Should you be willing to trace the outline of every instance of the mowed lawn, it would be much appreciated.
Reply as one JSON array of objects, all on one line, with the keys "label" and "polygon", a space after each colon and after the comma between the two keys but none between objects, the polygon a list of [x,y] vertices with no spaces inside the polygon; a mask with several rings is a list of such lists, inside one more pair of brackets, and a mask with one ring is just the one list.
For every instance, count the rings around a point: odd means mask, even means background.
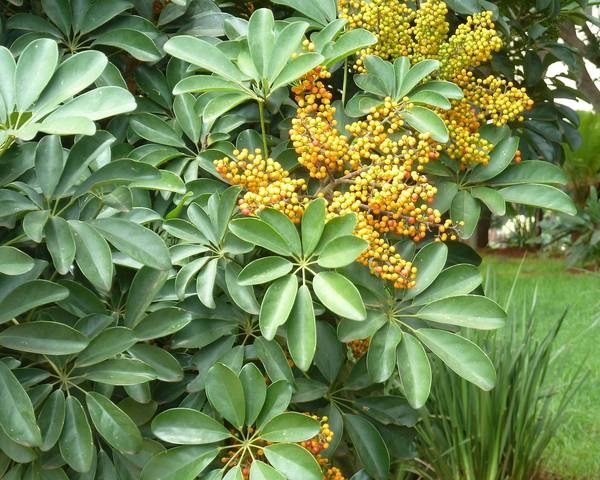
[{"label": "mowed lawn", "polygon": [[[530,299],[537,284],[538,296],[536,321],[538,329],[549,328],[558,316],[569,306],[569,312],[558,340],[559,345],[569,349],[560,361],[555,363],[550,373],[550,382],[556,386],[566,382],[571,374],[584,362],[586,378],[568,410],[568,420],[554,440],[546,454],[545,464],[546,470],[562,479],[600,479],[600,323],[589,330],[590,325],[600,316],[600,274],[568,272],[562,260],[528,254],[523,265],[514,298],[521,306],[525,296]],[[522,259],[490,254],[485,254],[482,268],[484,273],[491,272],[496,276],[497,288],[501,299],[505,298]]]}]

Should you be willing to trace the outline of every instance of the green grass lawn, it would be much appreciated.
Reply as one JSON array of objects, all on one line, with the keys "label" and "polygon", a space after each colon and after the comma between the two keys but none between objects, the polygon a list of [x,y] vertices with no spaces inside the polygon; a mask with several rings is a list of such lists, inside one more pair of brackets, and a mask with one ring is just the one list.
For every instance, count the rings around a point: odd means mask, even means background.
[{"label": "green grass lawn", "polygon": [[[566,479],[600,479],[600,325],[585,331],[600,314],[600,274],[576,273],[567,271],[562,260],[543,257],[529,254],[523,266],[514,300],[522,303],[525,297],[530,298],[537,284],[538,288],[537,328],[542,329],[553,324],[556,318],[569,306],[569,312],[559,339],[560,345],[569,348],[561,363],[556,363],[550,373],[550,379],[553,384],[562,384],[581,363],[585,361],[586,379],[568,410],[568,419],[546,453],[545,465],[548,472]],[[495,255],[485,255],[483,270],[495,273],[500,299],[506,296],[520,263],[521,259]]]}]

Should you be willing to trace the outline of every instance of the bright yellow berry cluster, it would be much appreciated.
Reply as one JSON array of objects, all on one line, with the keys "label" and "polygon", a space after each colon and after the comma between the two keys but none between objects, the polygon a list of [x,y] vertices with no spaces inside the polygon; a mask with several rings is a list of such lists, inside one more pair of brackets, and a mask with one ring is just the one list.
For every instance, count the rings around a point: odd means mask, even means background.
[{"label": "bright yellow berry cluster", "polygon": [[[338,0],[341,17],[348,19],[350,28],[361,27],[371,31],[378,39],[377,44],[358,54],[355,69],[364,72],[363,55],[376,54],[388,60],[393,60],[401,55],[407,56],[413,64],[424,59],[436,59],[440,61],[440,69],[434,73],[434,78],[456,82],[464,91],[464,99],[452,101],[452,109],[445,111],[440,109],[438,113],[445,121],[448,127],[450,140],[444,151],[452,158],[459,161],[462,167],[488,163],[493,146],[478,135],[479,128],[486,124],[501,126],[509,122],[523,120],[523,112],[530,109],[533,103],[524,90],[505,80],[492,76],[478,79],[471,70],[492,59],[493,54],[503,47],[492,20],[492,12],[486,11],[471,15],[449,35],[449,25],[446,19],[448,9],[444,0],[425,0],[414,10],[409,7],[409,2],[402,0],[390,0],[375,2]],[[397,29],[403,32],[391,32],[384,27],[394,21]],[[401,13],[392,20],[386,17],[396,11]]]},{"label": "bright yellow berry cluster", "polygon": [[246,215],[255,214],[267,207],[272,207],[284,213],[293,221],[298,222],[302,215],[305,205],[309,199],[301,194],[308,188],[304,179],[291,178],[289,172],[283,168],[278,162],[270,158],[263,158],[261,150],[257,149],[253,154],[246,149],[234,151],[235,161],[227,157],[214,162],[216,169],[229,183],[242,186],[247,190],[239,203],[240,211]]},{"label": "bright yellow berry cluster", "polygon": [[327,416],[319,417],[320,416],[306,413],[312,418],[320,423],[320,432],[312,438],[302,442],[300,442],[300,445],[316,456],[320,454],[325,449],[329,448],[330,444],[333,439],[334,432],[330,428]]},{"label": "bright yellow berry cluster", "polygon": [[416,13],[404,2],[385,0],[338,0],[339,16],[348,20],[349,29],[363,28],[373,33],[379,39],[376,44],[358,52],[354,69],[359,72],[364,72],[363,59],[368,55],[375,55],[387,60],[409,55],[411,41],[411,25]]}]

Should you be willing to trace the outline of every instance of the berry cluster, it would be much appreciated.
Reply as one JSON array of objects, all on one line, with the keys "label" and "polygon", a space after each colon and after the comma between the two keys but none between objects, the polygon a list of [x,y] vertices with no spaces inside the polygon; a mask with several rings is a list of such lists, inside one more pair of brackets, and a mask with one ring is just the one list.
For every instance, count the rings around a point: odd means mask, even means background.
[{"label": "berry cluster", "polygon": [[[446,19],[448,9],[444,0],[425,0],[414,10],[408,5],[412,2],[400,0],[374,1],[338,0],[341,16],[348,19],[350,28],[367,28],[378,38],[377,44],[358,54],[355,69],[364,72],[363,60],[365,54],[375,54],[391,61],[401,55],[407,56],[413,64],[424,59],[439,59],[440,67],[433,77],[454,82],[463,88],[465,96],[462,100],[453,101],[451,110],[438,112],[446,122],[449,130],[450,141],[445,150],[451,158],[459,161],[463,167],[487,163],[493,146],[478,135],[479,128],[486,124],[501,126],[509,122],[523,120],[523,112],[530,109],[533,103],[524,90],[505,80],[492,76],[478,79],[471,70],[492,59],[493,54],[502,48],[502,42],[497,33],[492,18],[492,12],[486,11],[471,15],[449,35],[449,25]],[[391,32],[386,26],[393,22],[397,31]],[[388,18],[392,12],[400,12],[393,18]]]},{"label": "berry cluster", "polygon": [[320,430],[318,434],[311,439],[301,442],[300,445],[316,456],[320,454],[323,450],[328,449],[334,434],[329,425],[327,416],[320,417],[316,415],[307,414],[309,416],[320,423]]},{"label": "berry cluster", "polygon": [[416,13],[404,2],[384,0],[338,0],[339,16],[348,20],[349,29],[363,28],[373,33],[379,39],[376,44],[358,52],[354,68],[358,72],[364,72],[363,59],[368,55],[375,55],[387,60],[392,60],[401,56],[408,56],[410,52],[411,38],[411,25]]},{"label": "berry cluster", "polygon": [[351,352],[355,360],[358,360],[364,356],[368,352],[370,344],[370,338],[363,338],[365,339],[354,340],[347,343],[347,345]]}]

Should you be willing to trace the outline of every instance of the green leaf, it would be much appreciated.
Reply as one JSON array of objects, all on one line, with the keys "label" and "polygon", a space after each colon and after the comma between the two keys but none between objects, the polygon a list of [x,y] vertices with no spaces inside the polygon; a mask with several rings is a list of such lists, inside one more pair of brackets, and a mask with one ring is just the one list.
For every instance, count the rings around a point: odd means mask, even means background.
[{"label": "green leaf", "polygon": [[564,192],[552,186],[539,184],[528,184],[524,185],[517,185],[505,187],[499,191],[505,201],[517,203],[565,213],[571,215],[575,215],[577,211],[572,199]]},{"label": "green leaf", "polygon": [[58,273],[65,276],[69,271],[71,266],[75,258],[76,247],[73,235],[70,227],[66,220],[60,217],[55,217],[51,216],[48,221],[44,230],[46,238],[47,247],[53,260],[54,265]]},{"label": "green leaf", "polygon": [[435,280],[443,269],[447,259],[448,249],[444,243],[440,242],[432,242],[419,250],[412,264],[417,270],[417,276],[415,286],[407,291],[405,295],[406,298],[413,298],[427,289]]},{"label": "green leaf", "polygon": [[250,480],[285,480],[285,477],[272,467],[263,462],[259,460],[252,461],[252,464],[250,470]]},{"label": "green leaf", "polygon": [[65,420],[64,427],[59,442],[59,446],[62,457],[73,470],[83,473],[89,471],[92,465],[94,450],[92,432],[83,408],[78,399],[72,396],[68,396],[66,400]]},{"label": "green leaf", "polygon": [[135,358],[143,362],[155,371],[157,379],[167,382],[177,382],[182,380],[183,376],[183,371],[181,365],[174,356],[162,348],[151,344],[139,343],[129,348],[129,353]]},{"label": "green leaf", "polygon": [[500,193],[493,189],[486,187],[476,187],[472,188],[470,192],[473,197],[482,201],[494,215],[504,215],[506,211],[506,205],[504,199]]},{"label": "green leaf", "polygon": [[250,285],[243,285],[238,282],[238,277],[241,273],[242,269],[239,265],[231,261],[226,264],[225,269],[225,278],[227,290],[228,293],[236,305],[246,312],[255,315],[259,314],[260,307],[256,298],[253,287]]},{"label": "green leaf", "polygon": [[370,422],[360,415],[344,415],[344,423],[345,429],[348,433],[355,449],[365,469],[369,474],[377,479],[383,480],[388,478],[390,466],[390,456],[385,444],[381,436],[377,430]]},{"label": "green leaf", "polygon": [[216,307],[213,296],[213,291],[217,273],[219,259],[215,258],[210,260],[197,276],[196,281],[196,287],[197,295],[202,304],[209,308],[213,309]]},{"label": "green leaf", "polygon": [[504,171],[489,181],[489,185],[499,186],[502,185],[527,184],[535,183],[548,184],[565,185],[568,180],[562,168],[546,161],[534,160],[528,160],[517,164],[508,166]]},{"label": "green leaf", "polygon": [[24,233],[32,240],[37,243],[42,243],[44,228],[50,214],[50,210],[42,210],[40,211],[32,211],[26,214],[23,220],[23,224],[22,225]]},{"label": "green leaf", "polygon": [[[314,363],[325,379],[331,383],[335,381],[347,357],[347,349],[345,345],[339,341],[334,326],[324,321],[319,321],[317,324],[317,344],[319,347],[315,353]],[[357,323],[365,323],[363,322],[354,322]]]},{"label": "green leaf", "polygon": [[95,190],[105,186],[116,186],[122,184],[128,184],[139,181],[139,182],[156,180],[160,179],[160,174],[158,170],[152,166],[142,162],[126,159],[113,161],[101,167],[80,184],[74,193],[74,196],[80,196],[87,192]]},{"label": "green leaf", "polygon": [[0,273],[6,275],[21,275],[31,270],[34,266],[34,260],[27,254],[16,248],[8,246],[0,246]]},{"label": "green leaf", "polygon": [[238,83],[244,80],[244,76],[219,48],[201,39],[186,35],[170,38],[164,45],[165,52],[175,57],[214,73],[216,73],[227,79]]},{"label": "green leaf", "polygon": [[271,93],[281,87],[288,85],[302,77],[305,73],[322,64],[324,57],[316,53],[305,53],[307,54],[302,54],[288,62],[276,79],[272,82]]},{"label": "green leaf", "polygon": [[147,267],[142,267],[135,275],[128,294],[124,322],[127,327],[134,328],[138,324],[155,297],[168,279],[168,272]]},{"label": "green leaf", "polygon": [[92,136],[88,136],[84,137],[75,143],[71,149],[68,156],[59,182],[54,192],[54,197],[58,198],[66,193],[85,176],[88,165],[104,152],[106,152],[110,145],[115,141],[115,137],[104,131],[99,131]]},{"label": "green leaf", "polygon": [[216,411],[240,431],[243,427],[245,419],[245,398],[242,383],[234,372],[228,367],[221,363],[217,363],[209,370],[206,383],[206,394],[210,402]]},{"label": "green leaf", "polygon": [[105,396],[95,392],[88,392],[86,395],[86,403],[90,417],[96,429],[109,445],[118,451],[125,454],[134,454],[142,448],[142,437],[138,428],[128,415]]},{"label": "green leaf", "polygon": [[385,326],[378,330],[372,338],[369,347],[367,355],[367,368],[369,375],[373,382],[378,383],[382,383],[389,379],[394,371],[396,362],[396,350],[402,339],[402,330],[394,323],[388,322]]},{"label": "green leaf", "polygon": [[189,93],[212,92],[226,92],[233,93],[243,91],[239,84],[226,80],[216,75],[194,75],[182,79],[174,87],[173,92],[175,95],[179,95]]},{"label": "green leaf", "polygon": [[65,414],[65,398],[62,390],[54,390],[44,403],[39,415],[38,423],[42,434],[42,441],[39,449],[45,452],[51,450],[58,441],[64,426]]},{"label": "green leaf", "polygon": [[230,432],[220,423],[211,417],[203,413],[196,410],[185,408],[174,408],[161,413],[152,420],[152,432],[160,439],[169,443],[183,445],[195,445],[219,442],[232,436]]},{"label": "green leaf", "polygon": [[306,208],[302,217],[301,228],[303,254],[304,258],[309,258],[317,246],[321,237],[325,225],[326,203],[323,198],[312,200]]},{"label": "green leaf", "polygon": [[278,415],[270,420],[260,429],[259,433],[260,437],[268,442],[286,442],[295,443],[310,439],[319,433],[320,429],[320,425],[318,421],[307,415],[294,412],[286,412]]},{"label": "green leaf", "polygon": [[442,143],[448,142],[449,136],[448,130],[442,119],[435,113],[427,108],[418,106],[415,106],[403,113],[403,118],[407,124],[411,126],[419,132],[424,133],[430,133],[433,140]]},{"label": "green leaf", "polygon": [[15,350],[26,352],[50,355],[67,355],[80,352],[87,346],[89,341],[86,337],[76,330],[66,325],[57,322],[41,321],[34,321],[11,326],[0,333],[0,345]]},{"label": "green leaf", "polygon": [[58,183],[61,175],[64,164],[63,150],[59,136],[49,135],[40,140],[36,147],[35,160],[35,170],[38,183],[46,199],[51,198]]},{"label": "green leaf", "polygon": [[458,335],[443,330],[431,329],[418,329],[415,333],[419,339],[452,370],[460,376],[484,390],[492,390],[496,381],[496,373],[490,360],[482,350],[472,342]]},{"label": "green leaf", "polygon": [[313,278],[313,290],[323,305],[333,312],[345,318],[358,321],[366,319],[366,310],[359,292],[357,289],[347,278],[336,272],[320,272]]},{"label": "green leaf", "polygon": [[287,274],[292,270],[293,266],[291,262],[284,258],[276,256],[267,256],[253,261],[244,267],[239,274],[238,281],[239,285],[256,285],[270,282]]},{"label": "green leaf", "polygon": [[[92,226],[96,228],[107,241],[109,242],[118,250],[141,263],[149,267],[159,270],[167,270],[171,268],[170,256],[167,248],[163,240],[154,232],[137,224],[125,219],[115,218],[101,218],[93,221]],[[144,248],[140,248],[142,244]]]},{"label": "green leaf", "polygon": [[326,246],[336,239],[345,236],[352,235],[357,222],[357,218],[355,214],[352,213],[341,216],[334,217],[327,221],[325,225],[318,245],[315,251],[316,253],[320,253],[323,249]]},{"label": "green leaf", "polygon": [[363,321],[351,321],[353,320],[342,319],[338,325],[337,334],[340,341],[347,342],[368,338],[374,335],[376,331],[380,329],[388,320],[387,316],[379,310],[369,310],[367,312],[367,318]]},{"label": "green leaf", "polygon": [[292,396],[292,385],[285,380],[278,380],[268,386],[264,404],[259,416],[256,421],[257,427],[260,428],[271,419],[285,411],[289,406]]},{"label": "green leaf", "polygon": [[[401,86],[398,86],[399,90],[396,98],[400,99],[410,94],[411,91],[428,76],[440,67],[440,62],[436,60],[422,60],[411,67],[404,77]],[[448,141],[446,139],[442,142]]]},{"label": "green leaf", "polygon": [[264,295],[260,310],[259,319],[260,330],[262,334],[267,340],[271,340],[275,337],[278,327],[284,324],[287,320],[294,305],[298,288],[298,281],[296,275],[289,275],[280,278],[271,284]]},{"label": "green leaf", "polygon": [[81,367],[93,365],[113,357],[125,351],[138,341],[134,334],[129,328],[118,326],[105,329],[89,342],[89,345],[78,356],[76,362],[76,366]]},{"label": "green leaf", "polygon": [[424,90],[415,93],[411,95],[410,100],[412,103],[421,104],[428,106],[437,107],[448,111],[451,107],[449,100],[445,97],[435,92]]},{"label": "green leaf", "polygon": [[462,89],[454,83],[448,81],[440,80],[432,80],[434,81],[429,81],[413,90],[417,92],[433,92],[443,96],[444,97],[450,99],[462,99],[464,95]]},{"label": "green leaf", "polygon": [[189,93],[186,93],[181,95],[177,95],[173,103],[173,110],[178,123],[186,135],[194,144],[198,143],[200,136],[201,124],[200,117],[194,109],[194,105],[196,101],[195,97]]},{"label": "green leaf", "polygon": [[294,9],[323,26],[327,25],[328,23],[336,18],[336,4],[334,0],[274,0],[274,3],[287,6]]},{"label": "green leaf", "polygon": [[136,134],[145,139],[159,144],[177,147],[184,147],[185,143],[177,132],[168,124],[163,120],[155,115],[148,113],[140,113],[131,117],[129,121],[129,125]]},{"label": "green leaf", "polygon": [[145,62],[156,62],[160,60],[162,56],[160,52],[150,37],[141,31],[125,28],[111,29],[97,36],[91,46],[102,45],[115,47],[124,50],[136,59]]},{"label": "green leaf", "polygon": [[352,263],[363,253],[368,246],[368,242],[352,235],[344,235],[336,238],[327,243],[319,254],[318,265],[325,268],[338,268],[343,267]]},{"label": "green leaf", "polygon": [[402,341],[397,351],[397,364],[403,393],[411,406],[416,409],[423,407],[430,393],[432,378],[431,367],[426,353],[420,342],[411,334],[404,332]]},{"label": "green leaf", "polygon": [[287,243],[278,232],[273,229],[268,223],[256,218],[243,218],[236,219],[231,222],[229,227],[232,233],[241,239],[259,246],[283,256],[291,256],[291,252]]},{"label": "green leaf", "polygon": [[120,386],[135,385],[156,379],[157,375],[153,369],[143,362],[138,360],[126,358],[109,359],[89,367],[82,369],[82,376],[92,381],[112,385]]},{"label": "green leaf", "polygon": [[11,320],[19,315],[42,305],[63,300],[69,295],[69,290],[62,286],[45,280],[32,280],[32,281],[22,284],[12,290],[0,303],[0,324]]},{"label": "green leaf", "polygon": [[70,220],[69,223],[73,233],[76,246],[76,254],[75,258],[78,266],[83,274],[98,291],[102,292],[108,292],[111,288],[114,271],[110,247],[104,239],[95,229],[85,222]]},{"label": "green leaf", "polygon": [[482,280],[481,274],[479,270],[476,266],[468,264],[457,264],[443,270],[429,287],[422,293],[415,298],[414,304],[421,305],[440,299],[458,295],[462,295],[470,293],[481,284]]},{"label": "green leaf", "polygon": [[504,326],[506,318],[506,313],[497,303],[486,297],[477,295],[461,295],[438,300],[423,307],[416,314],[418,317],[429,321],[478,329],[483,330],[496,329]]},{"label": "green leaf", "polygon": [[307,450],[295,444],[285,443],[278,443],[264,448],[264,452],[267,459],[274,468],[290,480],[323,480],[323,475],[321,469],[314,456],[310,454]]},{"label": "green leaf", "polygon": [[505,170],[513,159],[518,148],[519,142],[519,137],[508,137],[499,142],[494,148],[490,154],[490,160],[487,165],[479,165],[468,175],[467,179],[468,183],[473,183],[484,182],[493,178]]},{"label": "green leaf", "polygon": [[272,11],[266,8],[261,8],[254,11],[251,16],[248,23],[248,31],[247,38],[250,54],[256,70],[259,74],[261,79],[266,79],[269,74],[268,67],[273,54],[275,43],[275,38],[273,32],[275,22]]},{"label": "green leaf", "polygon": [[247,426],[253,425],[261,411],[264,405],[266,397],[266,388],[263,375],[259,369],[252,363],[248,363],[241,369],[239,377],[243,387],[245,400],[246,418],[245,422]]},{"label": "green leaf", "polygon": [[214,459],[219,454],[219,449],[207,446],[184,446],[171,449],[154,455],[143,468],[140,479],[145,480],[194,480]]},{"label": "green leaf", "polygon": [[272,208],[267,208],[258,213],[259,218],[271,226],[286,242],[290,250],[294,255],[299,256],[302,254],[302,247],[300,237],[298,230],[292,221],[284,214]]},{"label": "green leaf", "polygon": [[52,40],[43,38],[35,40],[28,44],[19,57],[16,67],[15,74],[16,96],[16,101],[17,111],[22,112],[29,111],[29,107],[36,101],[50,80],[55,71],[58,59],[58,48],[56,42]]},{"label": "green leaf", "polygon": [[191,313],[183,309],[175,307],[167,307],[155,311],[144,317],[134,329],[134,333],[136,338],[142,341],[151,340],[171,335],[182,329],[191,322],[192,318]]},{"label": "green leaf", "polygon": [[[84,119],[94,121],[135,110],[136,106],[135,99],[129,91],[123,88],[115,86],[106,86],[91,90],[70,100],[52,113],[43,121],[41,129],[49,133],[55,133],[50,130],[48,126],[48,121],[54,129],[61,131],[69,132],[71,127],[68,122],[74,122],[74,127]],[[65,128],[60,124],[63,121],[67,122]]]},{"label": "green leaf", "polygon": [[370,32],[362,28],[355,28],[344,33],[333,43],[323,51],[325,65],[330,66],[348,57],[358,51],[377,42],[377,38]]},{"label": "green leaf", "polygon": [[[306,22],[292,22],[282,29],[272,43],[276,46],[267,58],[266,77],[271,85],[283,69],[290,60],[294,52],[300,50],[300,46],[308,25]],[[252,53],[252,48],[249,49]]]},{"label": "green leaf", "polygon": [[[202,270],[207,263],[211,258],[207,256],[198,258],[183,266],[177,274],[175,281],[175,288],[178,298],[181,300],[185,299],[187,287],[194,276],[201,270]],[[212,286],[209,292],[211,299],[212,297]],[[204,272],[205,275],[208,272]]]},{"label": "green leaf", "polygon": [[287,341],[290,354],[294,362],[299,369],[306,372],[310,368],[315,353],[317,344],[316,331],[316,322],[312,299],[309,288],[303,284],[298,290],[292,310],[287,323]]},{"label": "green leaf", "polygon": [[450,210],[450,217],[456,222],[462,221],[465,224],[460,227],[461,233],[461,237],[466,238],[470,238],[475,231],[480,217],[481,206],[467,191],[459,191],[453,199]]},{"label": "green leaf", "polygon": [[258,337],[255,339],[254,346],[258,357],[262,363],[269,377],[273,382],[277,382],[279,380],[286,380],[290,385],[294,385],[294,377],[283,351],[277,342],[273,340],[268,341],[262,337]]},{"label": "green leaf", "polygon": [[2,429],[11,440],[21,445],[29,447],[38,446],[42,445],[42,438],[40,430],[37,424],[32,404],[30,399],[18,380],[4,362],[0,362],[0,422]]},{"label": "green leaf", "polygon": [[239,93],[224,93],[213,98],[208,103],[202,113],[205,121],[211,122],[215,121],[227,112],[246,101],[253,98],[252,96],[245,92]]}]

